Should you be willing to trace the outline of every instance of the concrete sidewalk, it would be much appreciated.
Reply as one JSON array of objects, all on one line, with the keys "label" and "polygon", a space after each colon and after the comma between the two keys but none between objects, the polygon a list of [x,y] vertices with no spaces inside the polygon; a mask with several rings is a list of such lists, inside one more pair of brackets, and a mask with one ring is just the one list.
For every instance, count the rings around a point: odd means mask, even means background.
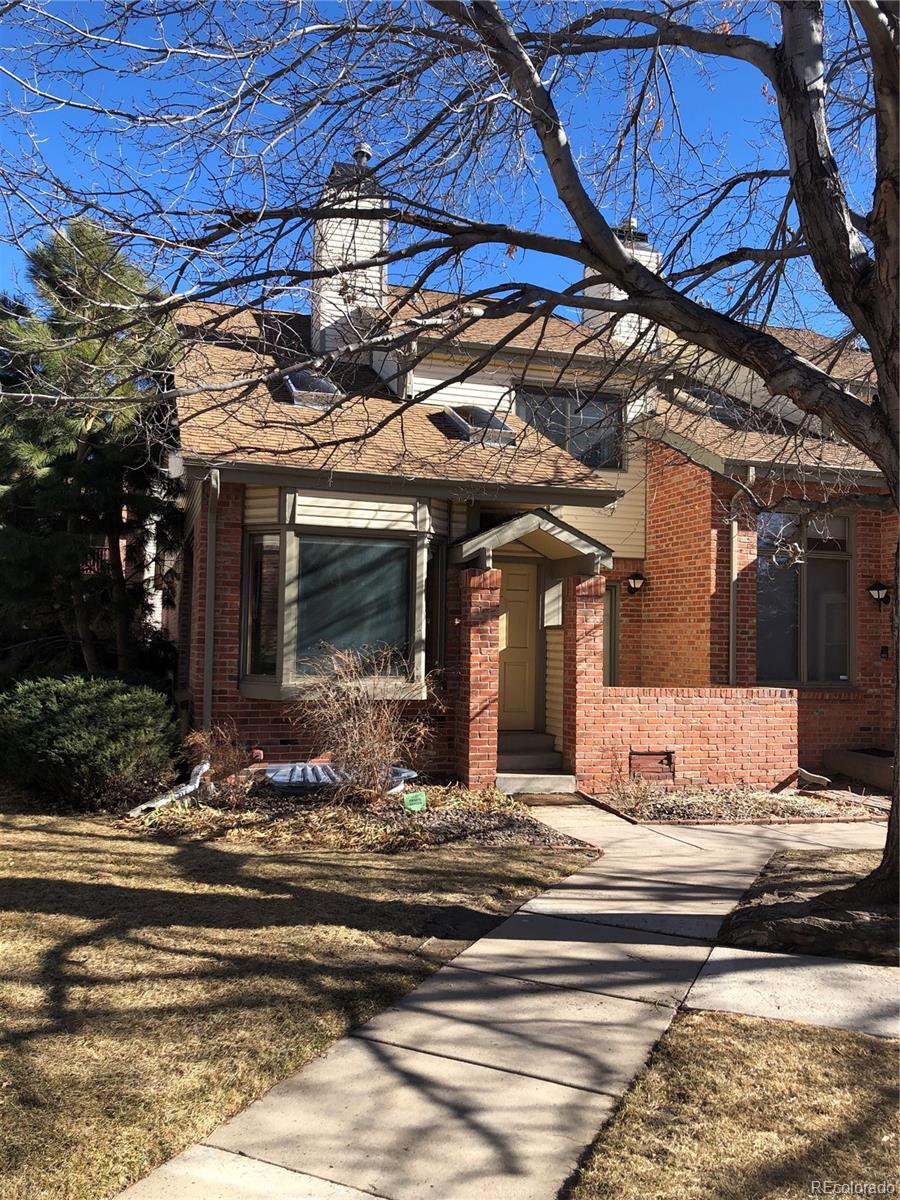
[{"label": "concrete sidewalk", "polygon": [[[368,1194],[392,1200],[481,1200],[552,1200],[681,1005],[726,1008],[735,992],[770,1007],[772,984],[794,956],[757,955],[710,947],[722,920],[773,851],[790,845],[876,847],[884,836],[884,826],[862,824],[806,826],[635,827],[590,806],[533,809],[540,820],[604,849],[604,857],[535,898],[391,1009],[379,1015],[195,1146],[122,1194],[131,1200],[344,1200]],[[892,970],[847,963],[830,976],[832,996],[860,994],[852,969],[884,973],[862,982],[877,993],[867,1018],[887,1033]],[[777,996],[783,1007],[775,1016],[816,1020],[802,1000],[825,978],[811,959]],[[819,1006],[835,1008],[822,993]]]}]

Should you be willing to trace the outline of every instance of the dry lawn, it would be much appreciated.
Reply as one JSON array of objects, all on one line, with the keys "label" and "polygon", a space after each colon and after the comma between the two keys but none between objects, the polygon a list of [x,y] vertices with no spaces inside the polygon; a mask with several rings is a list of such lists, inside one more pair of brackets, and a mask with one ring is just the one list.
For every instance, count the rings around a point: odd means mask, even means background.
[{"label": "dry lawn", "polygon": [[897,1043],[860,1034],[720,1013],[680,1014],[656,1048],[649,1063],[624,1098],[611,1124],[602,1132],[567,1195],[568,1200],[791,1200],[809,1196],[811,1180],[898,1182]]},{"label": "dry lawn", "polygon": [[478,936],[519,903],[585,862],[585,852],[571,849],[438,849],[419,854],[384,855],[287,850],[265,851],[247,844],[151,839],[107,818],[64,818],[22,813],[0,816],[0,886],[3,892],[1,1009],[6,1015],[0,1091],[0,1195],[6,1200],[103,1200],[198,1138],[417,983],[455,946]]}]

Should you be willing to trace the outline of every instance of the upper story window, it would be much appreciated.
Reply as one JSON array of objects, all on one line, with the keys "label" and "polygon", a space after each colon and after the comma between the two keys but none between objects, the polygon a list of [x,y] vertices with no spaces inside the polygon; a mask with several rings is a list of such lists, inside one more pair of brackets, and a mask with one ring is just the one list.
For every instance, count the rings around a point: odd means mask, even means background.
[{"label": "upper story window", "polygon": [[516,398],[517,415],[589,467],[624,467],[624,405],[621,397],[606,393],[568,393],[529,385],[518,388]]},{"label": "upper story window", "polygon": [[850,679],[851,608],[851,529],[848,517],[818,514],[805,519],[792,512],[766,512],[757,517],[757,678],[760,683],[804,683],[847,684]]}]

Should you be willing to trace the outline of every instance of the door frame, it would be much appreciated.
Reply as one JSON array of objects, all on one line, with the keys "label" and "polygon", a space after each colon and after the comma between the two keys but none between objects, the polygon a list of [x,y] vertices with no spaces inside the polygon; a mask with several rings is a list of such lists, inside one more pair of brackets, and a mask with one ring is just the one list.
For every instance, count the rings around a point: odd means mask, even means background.
[{"label": "door frame", "polygon": [[[542,556],[518,555],[513,552],[508,554],[493,554],[493,563],[502,572],[504,564],[519,565],[531,565],[536,567],[536,591],[535,600],[536,612],[535,663],[534,667],[535,711],[534,732],[544,732],[546,723],[546,642],[543,615],[543,599],[546,588],[546,559]],[[498,662],[498,718],[499,716],[499,660]]]}]

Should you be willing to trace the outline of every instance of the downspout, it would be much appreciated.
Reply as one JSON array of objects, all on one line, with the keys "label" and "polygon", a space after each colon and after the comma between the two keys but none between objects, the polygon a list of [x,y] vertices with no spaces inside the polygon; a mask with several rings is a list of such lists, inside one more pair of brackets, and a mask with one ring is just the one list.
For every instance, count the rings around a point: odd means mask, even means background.
[{"label": "downspout", "polygon": [[216,533],[218,500],[220,491],[220,471],[214,468],[209,473],[209,489],[207,513],[206,580],[204,642],[202,722],[202,728],[209,729],[212,723],[212,699],[214,656],[214,630],[216,583],[216,556],[217,542]]}]

